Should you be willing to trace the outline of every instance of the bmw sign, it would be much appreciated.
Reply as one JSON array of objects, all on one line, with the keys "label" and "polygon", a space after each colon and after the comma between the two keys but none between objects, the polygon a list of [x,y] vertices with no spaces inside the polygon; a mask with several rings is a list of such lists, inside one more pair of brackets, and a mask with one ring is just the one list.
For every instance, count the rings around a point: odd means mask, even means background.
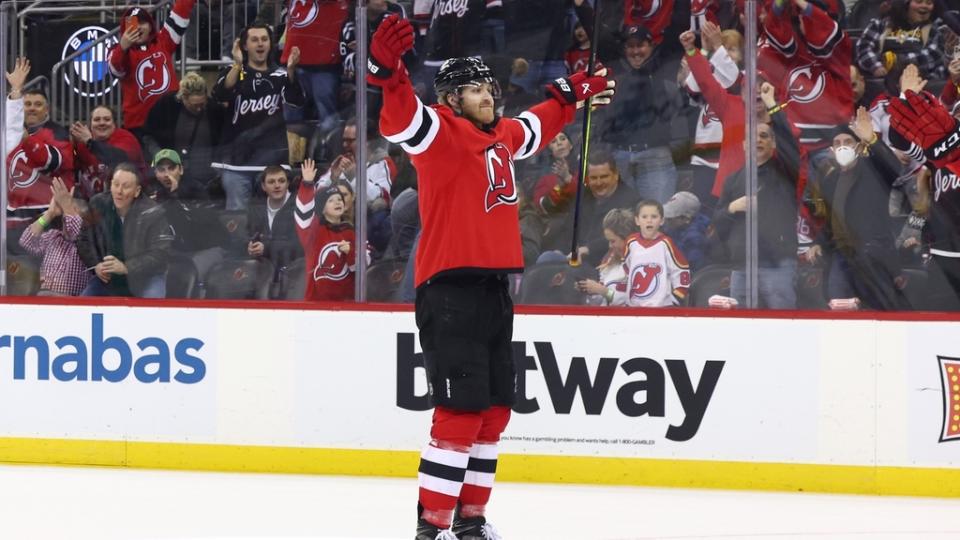
[{"label": "bmw sign", "polygon": [[65,43],[61,57],[61,61],[80,51],[80,54],[74,57],[64,71],[64,78],[67,84],[75,93],[88,98],[101,97],[110,92],[118,80],[110,75],[108,60],[109,49],[119,42],[115,36],[99,42],[96,42],[109,32],[100,26],[88,26],[75,31]]}]

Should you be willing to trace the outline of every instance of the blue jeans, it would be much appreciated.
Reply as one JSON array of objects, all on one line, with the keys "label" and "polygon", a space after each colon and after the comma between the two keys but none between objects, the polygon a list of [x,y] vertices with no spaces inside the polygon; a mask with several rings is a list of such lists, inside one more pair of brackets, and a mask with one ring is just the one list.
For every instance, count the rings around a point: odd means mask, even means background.
[{"label": "blue jeans", "polygon": [[614,154],[621,180],[632,188],[644,199],[654,199],[663,204],[676,192],[678,174],[669,147],[663,146],[639,151],[616,150]]},{"label": "blue jeans", "polygon": [[226,199],[225,210],[245,210],[248,206],[249,201],[252,195],[256,179],[260,171],[239,171],[223,169],[221,179],[223,188],[226,194]]},{"label": "blue jeans", "polygon": [[[340,73],[336,71],[328,71],[308,69],[297,67],[296,76],[305,94],[308,101],[313,100],[317,113],[319,129],[324,132],[332,130],[337,124],[338,120],[337,105],[340,82]],[[285,121],[289,124],[302,123],[305,119],[304,108],[290,107],[284,106],[283,111]]]},{"label": "blue jeans", "polygon": [[[758,267],[758,300],[769,309],[796,309],[796,302],[795,277],[797,266],[796,257],[790,257],[779,260],[776,267]],[[745,272],[741,270],[733,270],[731,274],[730,291],[731,296],[737,300],[742,307],[746,307],[746,295]]]},{"label": "blue jeans", "polygon": [[[166,273],[148,278],[139,297],[144,298],[165,298],[166,294]],[[90,278],[87,285],[80,296],[111,296],[113,295],[107,286],[95,275]]]}]

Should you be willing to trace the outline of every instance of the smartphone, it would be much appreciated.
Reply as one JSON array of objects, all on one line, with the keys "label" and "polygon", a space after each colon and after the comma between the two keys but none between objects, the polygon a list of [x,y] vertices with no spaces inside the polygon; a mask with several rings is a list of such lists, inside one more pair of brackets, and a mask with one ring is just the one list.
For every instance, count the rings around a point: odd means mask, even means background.
[{"label": "smartphone", "polygon": [[129,32],[138,28],[140,23],[139,16],[133,15],[127,18],[126,28],[126,32]]},{"label": "smartphone", "polygon": [[953,59],[960,59],[960,43],[958,43],[954,46],[953,50],[953,54],[952,55]]}]

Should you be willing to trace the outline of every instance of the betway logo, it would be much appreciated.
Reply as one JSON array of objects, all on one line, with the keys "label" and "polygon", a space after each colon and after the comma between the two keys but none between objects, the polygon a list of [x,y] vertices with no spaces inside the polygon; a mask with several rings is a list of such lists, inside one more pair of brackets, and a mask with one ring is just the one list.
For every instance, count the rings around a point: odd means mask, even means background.
[{"label": "betway logo", "polygon": [[[665,435],[667,439],[680,442],[692,439],[699,429],[717,384],[725,362],[716,360],[705,361],[699,382],[695,386],[691,380],[686,360],[668,359],[661,363],[649,358],[641,357],[626,359],[604,357],[599,359],[592,379],[585,357],[572,357],[567,374],[561,373],[552,344],[548,342],[534,342],[535,356],[527,355],[527,342],[513,342],[513,351],[518,367],[516,412],[523,414],[534,413],[542,408],[538,399],[526,395],[526,382],[530,376],[542,376],[554,411],[558,414],[570,414],[575,398],[579,393],[587,415],[601,415],[611,390],[613,379],[618,369],[631,376],[636,375],[637,379],[622,384],[616,391],[616,408],[626,417],[666,417],[666,377],[667,373],[684,411],[684,417],[680,425],[669,425]],[[424,366],[422,354],[415,352],[414,344],[415,334],[400,332],[397,336],[397,405],[405,409],[418,411],[430,409],[427,395],[416,395],[414,390],[415,370]]]},{"label": "betway logo", "polygon": [[[105,337],[103,314],[95,313],[91,317],[91,323],[89,339],[68,335],[56,339],[52,344],[43,336],[0,336],[0,367],[12,352],[13,380],[27,380],[28,372],[41,381],[50,380],[51,376],[57,381],[104,381],[114,383],[125,381],[132,372],[137,381],[144,383],[168,383],[172,381],[184,384],[193,384],[202,380],[206,372],[205,362],[197,355],[205,344],[201,339],[187,337],[172,344],[158,337],[146,337],[136,342],[135,348],[123,338],[114,336]],[[109,368],[104,361],[105,355],[114,357]]]}]

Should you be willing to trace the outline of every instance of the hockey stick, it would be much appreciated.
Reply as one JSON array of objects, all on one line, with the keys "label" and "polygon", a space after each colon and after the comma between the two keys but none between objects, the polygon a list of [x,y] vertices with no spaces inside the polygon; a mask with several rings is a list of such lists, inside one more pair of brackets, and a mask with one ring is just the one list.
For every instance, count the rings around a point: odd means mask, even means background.
[{"label": "hockey stick", "polygon": [[[580,209],[583,187],[587,177],[589,144],[592,115],[591,98],[587,98],[584,108],[584,118],[582,132],[580,159],[580,174],[577,184],[573,212],[572,245],[571,249],[570,266],[579,266],[580,262],[578,250],[578,237]],[[587,73],[592,76],[595,69],[600,29],[601,0],[595,0],[594,9],[593,32],[591,36],[590,51]]]}]

